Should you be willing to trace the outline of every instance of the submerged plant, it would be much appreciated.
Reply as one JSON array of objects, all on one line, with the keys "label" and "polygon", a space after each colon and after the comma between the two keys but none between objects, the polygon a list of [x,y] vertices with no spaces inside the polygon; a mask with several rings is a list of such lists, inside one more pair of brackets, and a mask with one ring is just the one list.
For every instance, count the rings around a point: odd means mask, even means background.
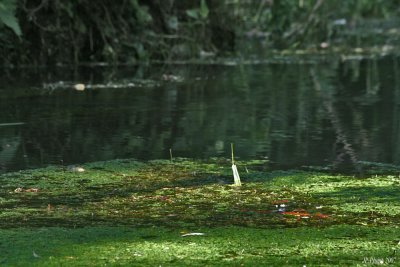
[{"label": "submerged plant", "polygon": [[236,166],[234,160],[234,154],[233,143],[231,143],[232,162],[232,168],[234,179],[234,185],[237,186],[241,186],[241,182],[239,174]]}]

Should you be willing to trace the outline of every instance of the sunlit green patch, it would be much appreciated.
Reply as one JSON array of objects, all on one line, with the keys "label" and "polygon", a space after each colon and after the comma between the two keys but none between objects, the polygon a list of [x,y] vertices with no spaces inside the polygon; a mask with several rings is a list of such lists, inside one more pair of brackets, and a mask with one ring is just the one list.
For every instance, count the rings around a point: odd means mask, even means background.
[{"label": "sunlit green patch", "polygon": [[312,228],[306,227],[282,229],[261,229],[238,227],[199,228],[195,230],[205,235],[182,237],[187,230],[179,227],[175,229],[158,227],[146,228],[124,227],[89,227],[73,229],[57,228],[52,227],[48,228],[0,230],[0,246],[2,253],[0,260],[2,265],[23,266],[94,266],[113,265],[136,266],[202,266],[206,265],[219,266],[233,265],[256,266],[281,266],[285,265],[296,266],[316,266],[361,265],[366,257],[385,258],[394,257],[395,253],[399,248],[396,237],[400,232],[399,228],[383,227],[378,228],[358,226],[335,226],[326,228]]},{"label": "sunlit green patch", "polygon": [[399,216],[400,214],[400,203],[379,203],[372,201],[361,201],[363,202],[351,203],[346,203],[339,205],[334,205],[333,208],[345,212],[367,212],[373,214],[377,214],[389,216]]},{"label": "sunlit green patch", "polygon": [[274,172],[258,171],[252,172],[244,176],[247,180],[256,182],[261,183],[263,187],[267,188],[276,189],[289,188],[289,189],[303,192],[307,192],[330,191],[335,187],[341,187],[343,183],[354,182],[354,177],[345,176],[339,175],[332,175],[324,173],[316,172],[302,171],[294,170],[289,171],[272,171]]}]

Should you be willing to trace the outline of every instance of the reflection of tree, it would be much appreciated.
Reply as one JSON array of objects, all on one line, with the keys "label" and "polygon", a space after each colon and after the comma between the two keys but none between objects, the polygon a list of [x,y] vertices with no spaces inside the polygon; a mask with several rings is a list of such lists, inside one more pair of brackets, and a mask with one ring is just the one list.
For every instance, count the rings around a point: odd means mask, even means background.
[{"label": "reflection of tree", "polygon": [[0,139],[0,173],[2,169],[6,169],[6,165],[10,165],[12,162],[13,158],[14,158],[21,141],[19,137],[4,137]]},{"label": "reflection of tree", "polygon": [[327,114],[334,129],[336,137],[335,148],[336,157],[334,161],[334,167],[341,169],[354,169],[356,166],[358,161],[356,153],[353,148],[347,136],[343,127],[337,111],[333,103],[334,99],[332,91],[332,87],[330,85],[322,84],[323,79],[319,79],[314,68],[310,72],[310,73],[314,83],[314,87],[320,96],[322,100],[323,105],[326,110]]}]

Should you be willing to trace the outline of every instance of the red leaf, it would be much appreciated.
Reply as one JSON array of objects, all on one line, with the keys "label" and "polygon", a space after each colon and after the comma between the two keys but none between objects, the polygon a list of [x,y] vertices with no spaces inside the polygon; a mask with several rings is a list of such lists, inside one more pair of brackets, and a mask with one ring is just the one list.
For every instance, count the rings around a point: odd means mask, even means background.
[{"label": "red leaf", "polygon": [[324,219],[330,217],[327,215],[325,215],[321,213],[316,213],[314,216],[314,218]]}]

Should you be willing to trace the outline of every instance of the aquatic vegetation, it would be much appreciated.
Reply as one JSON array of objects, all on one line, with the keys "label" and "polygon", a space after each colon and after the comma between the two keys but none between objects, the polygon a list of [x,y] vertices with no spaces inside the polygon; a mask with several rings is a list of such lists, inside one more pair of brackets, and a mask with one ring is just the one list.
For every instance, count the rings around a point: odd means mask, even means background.
[{"label": "aquatic vegetation", "polygon": [[247,168],[248,172],[242,172],[242,187],[233,186],[229,159],[213,159],[201,161],[174,158],[173,162],[166,160],[143,162],[132,160],[120,160],[83,164],[84,172],[74,172],[70,168],[56,167],[22,171],[0,175],[0,249],[6,252],[1,255],[0,262],[10,265],[23,265],[28,262],[38,265],[83,265],[105,263],[113,265],[146,265],[150,264],[187,265],[243,264],[247,266],[269,263],[276,265],[314,264],[319,266],[361,264],[365,257],[387,258],[399,249],[396,237],[399,233],[400,220],[399,205],[399,178],[392,175],[374,175],[364,178],[305,171],[278,171],[266,172],[261,161],[236,162],[238,170]]}]

